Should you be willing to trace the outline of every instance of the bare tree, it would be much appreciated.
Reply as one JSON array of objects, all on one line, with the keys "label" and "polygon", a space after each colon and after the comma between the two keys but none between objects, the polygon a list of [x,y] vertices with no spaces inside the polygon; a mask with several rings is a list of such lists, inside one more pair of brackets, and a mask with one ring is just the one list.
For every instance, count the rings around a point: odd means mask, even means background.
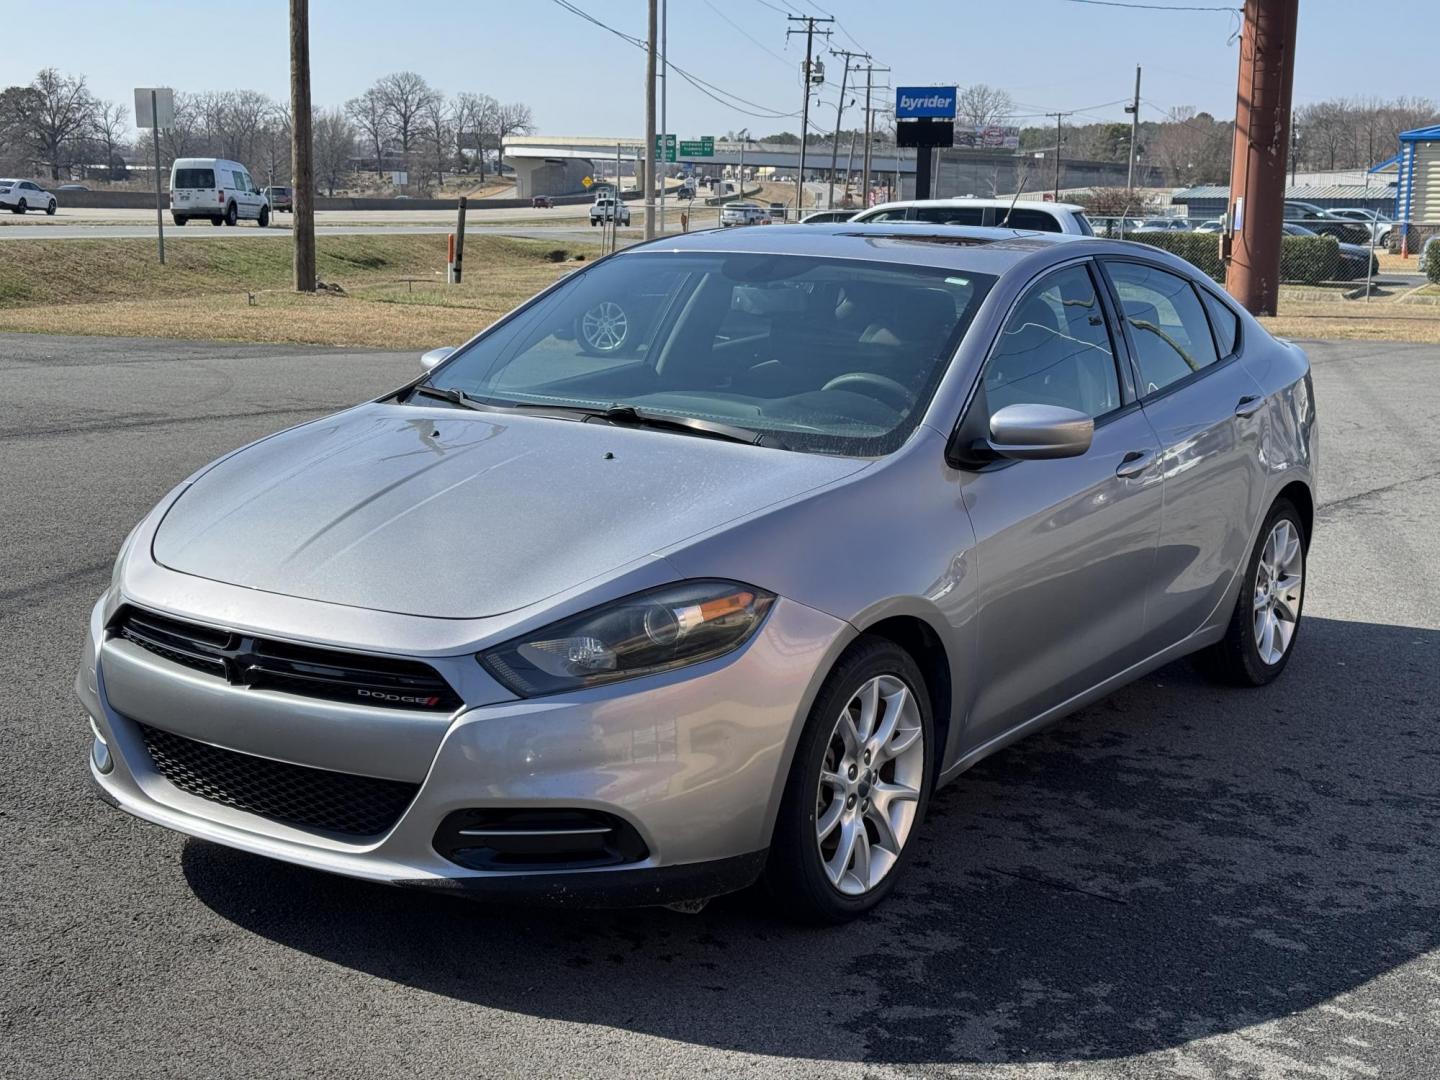
[{"label": "bare tree", "polygon": [[264,93],[251,90],[234,90],[220,94],[221,111],[222,155],[250,166],[257,158],[260,145],[264,142],[266,130],[279,108],[274,100]]},{"label": "bare tree", "polygon": [[359,133],[356,126],[342,110],[337,108],[326,111],[317,109],[312,123],[313,155],[317,184],[323,184],[329,196],[333,196],[337,187],[341,187],[351,172],[351,158],[354,152]]},{"label": "bare tree", "polygon": [[988,126],[998,124],[1013,114],[1015,104],[1007,91],[981,83],[962,87],[957,91],[956,118],[958,123],[975,126]]},{"label": "bare tree", "polygon": [[384,177],[384,151],[391,134],[390,120],[383,97],[378,87],[371,87],[358,97],[346,103],[345,111],[367,143],[368,148],[373,151],[377,178]]},{"label": "bare tree", "polygon": [[1167,122],[1162,125],[1153,142],[1152,155],[1171,181],[1180,185],[1221,182],[1228,176],[1232,124],[1217,122],[1211,114],[1195,111],[1192,106],[1170,109]]},{"label": "bare tree", "polygon": [[173,126],[161,132],[162,165],[172,164],[175,159],[198,154],[204,148],[202,96],[179,91],[174,93],[174,115]]},{"label": "bare tree", "polygon": [[124,146],[124,138],[129,129],[129,111],[126,105],[110,101],[96,101],[93,115],[92,126],[96,140],[103,149],[104,159],[108,177],[112,181],[117,179],[116,164],[119,159],[119,150]]},{"label": "bare tree", "polygon": [[56,69],[46,68],[38,73],[23,95],[16,100],[17,112],[13,119],[23,140],[27,143],[34,158],[48,168],[52,180],[59,180],[61,167],[70,165],[67,155],[68,147],[86,133],[93,115],[93,101],[86,86],[85,78],[61,75]]},{"label": "bare tree", "polygon": [[454,128],[451,110],[441,95],[435,94],[426,104],[422,114],[421,135],[427,151],[427,169],[433,165],[435,183],[443,187],[446,162],[451,147]]},{"label": "bare tree", "polygon": [[374,88],[380,98],[394,136],[398,140],[400,152],[408,164],[411,151],[421,132],[423,118],[434,100],[441,96],[418,74],[407,70],[385,76],[376,83]]},{"label": "bare tree", "polygon": [[458,166],[464,167],[466,159],[465,149],[473,143],[479,164],[479,180],[484,183],[484,151],[486,136],[495,127],[495,116],[500,104],[490,95],[478,93],[463,92],[456,95],[452,107],[452,114]]}]

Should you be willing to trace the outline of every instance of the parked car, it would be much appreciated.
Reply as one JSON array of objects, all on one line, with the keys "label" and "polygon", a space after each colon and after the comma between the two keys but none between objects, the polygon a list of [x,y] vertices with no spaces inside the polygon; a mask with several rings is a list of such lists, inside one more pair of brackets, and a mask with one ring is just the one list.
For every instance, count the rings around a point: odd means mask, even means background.
[{"label": "parked car", "polygon": [[272,212],[294,212],[294,202],[293,189],[288,186],[271,185],[264,189],[264,194],[268,201]]},{"label": "parked car", "polygon": [[828,209],[815,212],[808,215],[801,219],[801,224],[828,224],[850,220],[858,211],[853,209]]},{"label": "parked car", "polygon": [[268,227],[271,211],[269,200],[255,185],[244,165],[234,161],[215,158],[177,158],[173,164],[170,178],[172,219],[177,226],[184,226],[188,221],[199,218],[208,219],[215,226],[226,225],[233,226],[243,219],[255,220],[259,227]]},{"label": "parked car", "polygon": [[937,224],[1005,227],[1021,230],[1093,235],[1093,230],[1081,206],[1064,203],[999,199],[961,198],[957,199],[916,200],[883,203],[857,213],[851,220],[858,222],[915,221]]},{"label": "parked car", "polygon": [[599,197],[592,205],[589,212],[590,225],[598,226],[603,222],[615,221],[622,226],[629,226],[631,222],[631,213],[629,207],[622,202],[618,202],[612,197]]},{"label": "parked car", "polygon": [[[417,379],[372,401],[262,439],[185,478],[128,534],[88,624],[76,688],[90,725],[89,772],[107,801],[141,818],[247,852],[375,882],[554,903],[687,904],[766,879],[773,902],[812,920],[839,922],[874,908],[902,878],[935,790],[989,754],[1189,652],[1213,678],[1259,687],[1282,675],[1298,640],[1315,503],[1316,400],[1304,351],[1274,338],[1194,267],[1158,249],[1040,232],[1007,244],[992,230],[853,223],[675,236],[586,265],[458,348],[430,352]],[[642,339],[626,357],[593,356],[558,334],[600,304],[659,297]],[[86,858],[133,858],[118,833]],[[1193,690],[1167,679],[1178,713]]]},{"label": "parked car", "polygon": [[[1338,249],[1338,262],[1333,276],[1335,280],[1357,280],[1370,274],[1379,272],[1378,259],[1367,245],[1337,241]],[[1290,221],[1282,225],[1284,235],[1295,236],[1314,236],[1321,235],[1309,228]]]},{"label": "parked car", "polygon": [[57,208],[56,197],[32,181],[15,179],[0,179],[0,208],[8,209],[15,214],[24,214],[30,210],[42,210],[49,215],[55,215]]},{"label": "parked car", "polygon": [[1215,218],[1204,222],[1194,227],[1194,231],[1202,233],[1218,233],[1224,230],[1224,218]]},{"label": "parked car", "polygon": [[1338,208],[1330,211],[1333,216],[1361,223],[1372,236],[1375,244],[1383,246],[1388,245],[1394,222],[1389,216],[1375,210],[1360,208]]},{"label": "parked car", "polygon": [[1284,203],[1283,218],[1284,222],[1299,224],[1321,235],[1331,235],[1344,242],[1362,244],[1370,242],[1370,230],[1367,226],[1334,214],[1311,203],[1287,200]]},{"label": "parked car", "polygon": [[724,205],[721,210],[720,221],[722,227],[769,224],[771,220],[771,211],[766,207],[757,204],[745,202],[732,202]]},{"label": "parked car", "polygon": [[531,204],[531,208],[543,208],[548,209],[553,208],[553,203],[550,197],[542,195],[537,195],[532,197]]},{"label": "parked car", "polygon": [[1138,232],[1147,232],[1170,231],[1174,232],[1187,231],[1193,231],[1188,219],[1176,217],[1145,218],[1131,231]]}]

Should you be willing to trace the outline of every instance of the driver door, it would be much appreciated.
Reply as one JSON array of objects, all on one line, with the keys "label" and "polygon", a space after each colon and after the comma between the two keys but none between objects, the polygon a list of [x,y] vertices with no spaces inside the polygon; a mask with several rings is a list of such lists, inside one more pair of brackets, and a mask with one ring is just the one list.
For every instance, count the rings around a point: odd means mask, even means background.
[{"label": "driver door", "polygon": [[1093,445],[1081,456],[1046,460],[998,460],[962,475],[962,491],[975,531],[980,596],[976,695],[969,729],[978,745],[1059,705],[1147,656],[1146,611],[1161,521],[1160,443],[1136,400],[1110,312],[1088,261],[1053,271],[1035,283],[1018,302],[992,349],[970,408],[986,410],[986,419],[1005,405],[1058,404],[1095,417]]}]

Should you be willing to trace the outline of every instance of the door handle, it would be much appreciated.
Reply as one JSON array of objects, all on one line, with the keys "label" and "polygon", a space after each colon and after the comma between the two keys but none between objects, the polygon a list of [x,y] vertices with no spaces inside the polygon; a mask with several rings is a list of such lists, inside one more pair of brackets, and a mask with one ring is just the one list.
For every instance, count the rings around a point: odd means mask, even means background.
[{"label": "door handle", "polygon": [[1115,470],[1115,476],[1122,478],[1132,478],[1141,474],[1154,464],[1158,456],[1154,450],[1135,450],[1127,453]]},{"label": "door handle", "polygon": [[1251,395],[1241,397],[1234,410],[1235,416],[1242,418],[1249,418],[1259,411],[1264,406],[1264,398],[1259,396]]}]

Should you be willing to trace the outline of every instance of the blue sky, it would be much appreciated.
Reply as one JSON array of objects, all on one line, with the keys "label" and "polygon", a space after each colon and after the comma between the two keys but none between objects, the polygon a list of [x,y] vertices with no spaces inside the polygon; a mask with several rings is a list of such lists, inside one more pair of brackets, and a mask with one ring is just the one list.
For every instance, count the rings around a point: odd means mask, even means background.
[{"label": "blue sky", "polygon": [[[837,17],[830,47],[866,50],[891,68],[894,85],[986,82],[1008,89],[1023,115],[1062,109],[1084,110],[1076,119],[1124,119],[1117,101],[1130,95],[1136,62],[1145,67],[1143,116],[1157,119],[1170,106],[1190,105],[1224,117],[1233,114],[1238,46],[1228,41],[1235,21],[1228,13],[1131,10],[1054,0],[669,0],[669,54],[685,70],[772,113],[799,110],[802,40],[785,38],[785,10]],[[445,91],[473,90],[530,103],[541,133],[633,136],[643,131],[643,53],[547,0],[311,0],[313,93],[318,104],[341,104],[385,72],[411,68]],[[44,23],[10,24],[0,36],[0,85],[26,81],[43,65],[86,76],[98,95],[128,102],[134,85],[168,85],[187,90],[253,88],[281,98],[289,92],[286,0],[263,0],[235,5],[151,0],[47,0]],[[1440,42],[1440,3],[1435,0],[1301,0],[1295,100],[1300,104],[1333,96],[1440,95],[1433,64],[1399,43]],[[799,126],[796,119],[750,116],[714,101],[672,76],[668,127],[684,138],[748,127],[757,135]],[[646,0],[571,0],[576,6],[630,34],[644,35]],[[825,88],[811,118],[827,130],[834,125],[836,90]],[[1156,4],[1216,3],[1222,0],[1149,0]],[[826,55],[837,82],[841,63]]]}]

